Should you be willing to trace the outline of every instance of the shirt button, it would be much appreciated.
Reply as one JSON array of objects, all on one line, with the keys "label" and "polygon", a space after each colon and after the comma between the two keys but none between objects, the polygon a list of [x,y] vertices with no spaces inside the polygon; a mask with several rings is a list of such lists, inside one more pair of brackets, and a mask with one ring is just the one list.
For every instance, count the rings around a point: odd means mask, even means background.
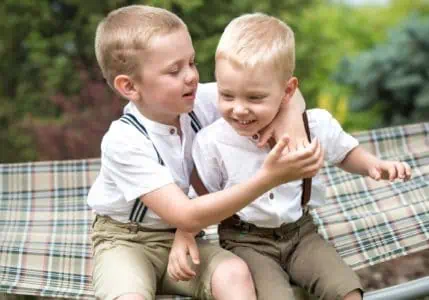
[{"label": "shirt button", "polygon": [[274,199],[274,195],[271,191],[269,194],[269,198],[270,200]]},{"label": "shirt button", "polygon": [[175,129],[171,128],[170,131],[171,136],[172,135],[175,134]]},{"label": "shirt button", "polygon": [[252,136],[253,141],[254,140],[258,140],[258,135],[256,134]]}]

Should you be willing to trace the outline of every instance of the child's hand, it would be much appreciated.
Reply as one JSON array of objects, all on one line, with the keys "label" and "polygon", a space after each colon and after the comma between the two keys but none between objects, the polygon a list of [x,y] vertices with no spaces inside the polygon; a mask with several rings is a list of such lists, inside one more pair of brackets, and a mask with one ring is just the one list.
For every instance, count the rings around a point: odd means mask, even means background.
[{"label": "child's hand", "polygon": [[388,180],[392,181],[396,179],[403,179],[405,182],[411,178],[411,169],[409,165],[405,162],[393,161],[389,161],[379,160],[375,165],[368,170],[368,173],[370,177],[377,181],[381,179]]},{"label": "child's hand", "polygon": [[271,179],[277,185],[304,178],[314,177],[323,165],[324,154],[319,141],[316,137],[307,147],[302,146],[295,150],[291,151],[287,150],[288,138],[287,136],[283,136],[270,152],[264,162],[262,167],[269,175]]},{"label": "child's hand", "polygon": [[289,149],[294,150],[304,143],[308,144],[307,136],[304,128],[304,124],[302,114],[305,110],[305,101],[302,95],[298,89],[296,89],[291,99],[281,105],[279,111],[273,121],[265,128],[260,132],[261,136],[257,147],[262,147],[273,137],[277,142],[284,134],[288,134],[290,138],[290,141],[288,145]]},{"label": "child's hand", "polygon": [[274,120],[265,128],[260,132],[260,140],[258,143],[258,147],[263,147],[272,137],[277,141],[286,133],[288,134],[290,140],[288,144],[288,148],[292,150],[296,149],[303,144],[308,145],[308,141],[303,122],[302,114],[297,114],[288,118],[285,116],[287,112],[280,110],[278,114]]},{"label": "child's hand", "polygon": [[170,277],[177,281],[187,281],[191,279],[197,275],[190,265],[188,259],[189,254],[193,262],[196,266],[200,263],[199,258],[199,253],[197,245],[193,233],[184,232],[177,229],[171,251],[170,252],[168,264],[167,271]]}]

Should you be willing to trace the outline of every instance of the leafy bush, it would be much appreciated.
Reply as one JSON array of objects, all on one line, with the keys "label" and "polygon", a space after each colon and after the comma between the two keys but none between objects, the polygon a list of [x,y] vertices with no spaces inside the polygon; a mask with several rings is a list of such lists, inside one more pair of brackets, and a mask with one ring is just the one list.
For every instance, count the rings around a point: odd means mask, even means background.
[{"label": "leafy bush", "polygon": [[429,120],[429,18],[420,18],[415,15],[390,32],[388,40],[384,43],[364,53],[353,59],[345,59],[340,65],[335,75],[337,82],[350,86],[353,92],[349,102],[352,110],[357,111],[378,107],[381,114],[378,126],[384,126]]},{"label": "leafy bush", "polygon": [[50,97],[51,102],[61,111],[63,117],[55,119],[45,119],[36,117],[28,114],[21,126],[28,132],[29,136],[33,137],[33,148],[37,151],[39,160],[55,160],[87,158],[96,157],[100,157],[100,146],[102,137],[107,130],[111,122],[121,116],[123,107],[126,102],[107,88],[102,80],[90,78],[88,70],[82,69],[79,74],[82,83],[82,87],[77,95],[70,96],[66,96],[62,93],[58,93]]},{"label": "leafy bush", "polygon": [[288,15],[298,14],[301,9],[316,0],[292,0],[288,1],[266,0],[220,0],[216,1],[202,0],[114,0],[98,1],[70,0],[41,0],[37,1],[25,0],[2,0],[0,4],[0,71],[2,78],[0,86],[0,162],[6,162],[41,159],[63,159],[96,156],[100,148],[99,142],[109,122],[119,114],[123,105],[104,85],[96,64],[93,46],[96,25],[108,12],[116,8],[132,4],[143,4],[165,7],[181,16],[188,26],[194,41],[202,81],[213,80],[214,51],[219,37],[227,23],[233,18],[246,12],[259,11],[278,16],[282,12],[286,11]]}]

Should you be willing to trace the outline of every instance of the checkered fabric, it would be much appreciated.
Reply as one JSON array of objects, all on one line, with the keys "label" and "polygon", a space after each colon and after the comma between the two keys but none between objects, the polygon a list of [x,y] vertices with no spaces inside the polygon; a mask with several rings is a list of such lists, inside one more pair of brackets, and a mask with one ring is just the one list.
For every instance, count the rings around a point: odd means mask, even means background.
[{"label": "checkered fabric", "polygon": [[[91,248],[89,238],[92,214],[86,203],[86,195],[100,168],[100,160],[57,161],[0,165],[0,293],[7,293],[84,299],[93,298],[91,283]],[[429,248],[429,122],[407,126],[387,128],[354,134],[366,149],[385,159],[403,160],[409,163],[413,170],[413,179],[405,183],[376,182],[370,179],[349,174],[331,166],[325,166],[322,172],[328,186],[328,204],[312,212],[321,234],[334,245],[348,264],[356,269]],[[216,227],[207,229],[207,238],[216,242]],[[178,296],[160,296],[156,299],[186,299]]]}]

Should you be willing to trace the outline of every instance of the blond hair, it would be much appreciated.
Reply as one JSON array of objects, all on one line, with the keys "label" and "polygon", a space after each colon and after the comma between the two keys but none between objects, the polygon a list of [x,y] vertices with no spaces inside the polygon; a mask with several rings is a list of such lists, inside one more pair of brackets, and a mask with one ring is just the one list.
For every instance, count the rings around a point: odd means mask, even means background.
[{"label": "blond hair", "polygon": [[247,68],[254,68],[262,64],[268,64],[274,67],[275,71],[279,74],[281,80],[288,80],[293,74],[295,67],[295,47],[294,34],[290,27],[277,18],[260,13],[255,13],[251,14],[246,14],[232,20],[225,29],[220,39],[216,52],[216,60],[221,59],[226,59],[231,62]]},{"label": "blond hair", "polygon": [[136,78],[140,77],[140,71],[143,66],[145,50],[148,49],[151,38],[156,35],[163,34],[167,34],[179,29],[183,28],[187,30],[185,23],[176,15],[164,9],[142,5],[130,5],[110,12],[98,25],[95,38],[95,51],[97,60],[103,75],[109,85],[113,88],[113,82],[116,76],[123,74]]}]

